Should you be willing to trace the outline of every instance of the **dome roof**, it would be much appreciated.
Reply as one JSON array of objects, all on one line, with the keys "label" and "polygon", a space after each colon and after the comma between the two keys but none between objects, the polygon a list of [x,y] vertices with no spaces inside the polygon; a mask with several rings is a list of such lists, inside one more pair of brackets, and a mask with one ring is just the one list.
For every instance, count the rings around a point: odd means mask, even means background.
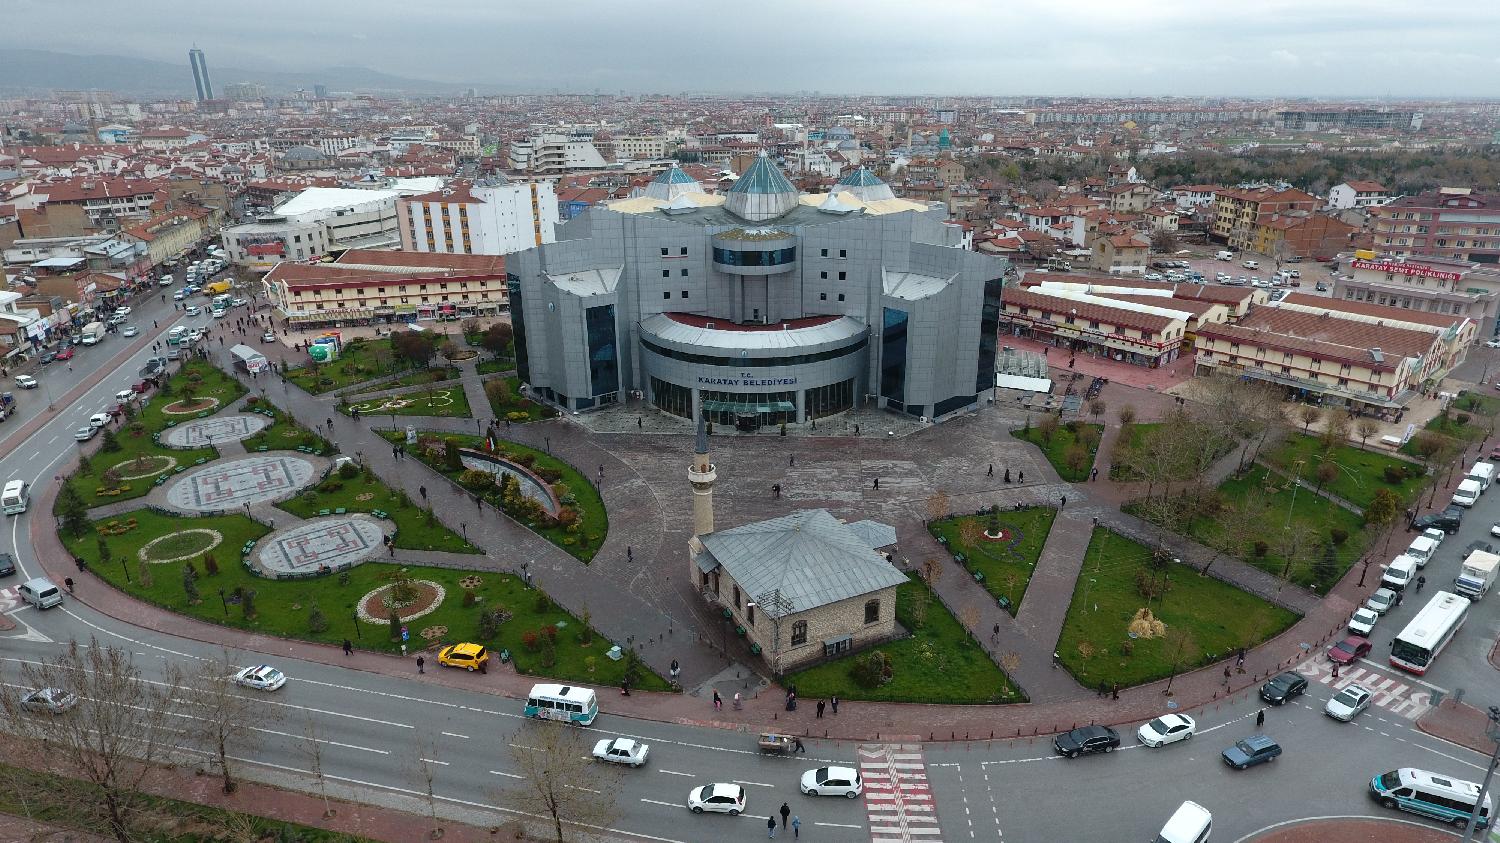
[{"label": "dome roof", "polygon": [[863,202],[867,202],[896,198],[890,187],[865,167],[859,167],[839,180],[833,192],[850,192]]},{"label": "dome roof", "polygon": [[700,183],[675,164],[651,181],[644,190],[643,195],[652,198],[664,200],[669,202],[686,193],[700,193],[704,192]]},{"label": "dome roof", "polygon": [[781,171],[771,161],[763,150],[756,159],[726,192],[725,208],[743,219],[754,222],[766,220],[781,216],[797,206],[799,199],[798,191]]}]

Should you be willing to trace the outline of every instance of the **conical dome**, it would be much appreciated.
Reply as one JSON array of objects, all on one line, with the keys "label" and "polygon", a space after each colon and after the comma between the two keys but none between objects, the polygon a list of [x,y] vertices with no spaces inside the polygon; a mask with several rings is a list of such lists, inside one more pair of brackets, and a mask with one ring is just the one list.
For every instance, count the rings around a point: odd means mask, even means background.
[{"label": "conical dome", "polygon": [[895,198],[893,191],[888,185],[864,167],[860,167],[839,180],[833,192],[847,192],[853,194],[862,202],[868,202]]},{"label": "conical dome", "polygon": [[644,192],[645,196],[670,202],[687,193],[704,193],[701,184],[675,164],[659,175],[648,184]]},{"label": "conical dome", "polygon": [[725,208],[741,218],[751,222],[758,222],[776,218],[783,215],[797,206],[799,199],[798,191],[787,178],[770,160],[763,150],[755,161],[726,192]]}]

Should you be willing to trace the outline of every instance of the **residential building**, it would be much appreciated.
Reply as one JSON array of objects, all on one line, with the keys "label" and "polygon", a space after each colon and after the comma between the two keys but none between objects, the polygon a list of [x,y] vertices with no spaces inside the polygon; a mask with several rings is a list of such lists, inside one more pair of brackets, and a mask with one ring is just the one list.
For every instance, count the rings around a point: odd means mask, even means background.
[{"label": "residential building", "polygon": [[394,248],[401,243],[395,203],[402,194],[400,190],[310,187],[258,218],[256,222],[227,227],[222,232],[224,246],[232,262],[255,269],[266,269],[283,260],[303,260],[320,257],[331,250],[379,248]]},{"label": "residential building", "polygon": [[204,224],[211,216],[210,210],[188,206],[160,214],[140,223],[121,230],[120,239],[134,240],[146,244],[150,267],[158,267],[170,260],[186,253],[211,232]]},{"label": "residential building", "polygon": [[512,142],[509,149],[509,167],[534,177],[563,175],[567,173],[606,169],[608,164],[592,142],[557,133],[545,133],[527,140]]},{"label": "residential building", "polygon": [[1119,213],[1134,213],[1144,211],[1156,197],[1156,191],[1144,184],[1132,183],[1119,183],[1107,188],[1104,193],[1107,200],[1107,206],[1109,210]]},{"label": "residential building", "polygon": [[235,101],[252,101],[262,99],[265,95],[265,86],[258,83],[248,82],[229,83],[224,88],[224,94],[227,99]]},{"label": "residential building", "polygon": [[1403,130],[1420,131],[1424,113],[1411,111],[1350,108],[1325,110],[1286,110],[1278,113],[1281,129],[1295,131],[1323,131],[1336,129],[1373,130]]},{"label": "residential building", "polygon": [[1210,207],[1214,202],[1215,194],[1224,188],[1215,185],[1180,185],[1167,191],[1179,208],[1187,208]]},{"label": "residential building", "polygon": [[1253,249],[1256,227],[1267,223],[1274,214],[1292,211],[1314,211],[1319,201],[1305,192],[1290,188],[1261,187],[1247,189],[1241,188],[1221,189],[1215,193],[1210,235],[1226,242],[1235,250]]},{"label": "residential building", "polygon": [[1114,274],[1144,274],[1147,268],[1149,249],[1149,241],[1142,236],[1130,233],[1118,234],[1098,237],[1093,243],[1090,258],[1090,267],[1099,271]]},{"label": "residential building", "polygon": [[666,158],[668,151],[668,141],[666,135],[626,135],[613,137],[609,142],[612,148],[614,160],[654,160]]},{"label": "residential building", "polygon": [[1343,210],[1368,207],[1382,204],[1390,199],[1388,190],[1381,184],[1370,181],[1352,181],[1339,184],[1330,189],[1326,208],[1337,210]]},{"label": "residential building", "polygon": [[201,49],[195,47],[189,50],[190,64],[193,76],[197,101],[201,103],[215,98],[214,91],[204,53]]},{"label": "residential building", "polygon": [[560,207],[551,181],[509,183],[501,178],[474,183],[460,182],[435,192],[400,199],[396,206],[403,250],[409,251],[499,255],[554,242]]},{"label": "residential building", "polygon": [[[1047,273],[1044,280],[1028,286],[1005,288],[999,328],[1007,334],[1034,339],[1073,353],[1090,354],[1154,369],[1178,359],[1191,321],[1197,323],[1200,311],[1206,315],[1212,309],[1172,299],[1170,284],[1160,288],[1167,295],[1147,301],[1115,298],[1151,288],[1122,289],[1111,286],[1109,280]],[[1030,272],[1026,280],[1044,277]],[[1228,315],[1221,306],[1219,314]]]},{"label": "residential building", "polygon": [[430,319],[447,319],[496,314],[507,306],[505,260],[502,256],[442,254],[350,249],[332,263],[309,264],[291,260],[279,263],[261,279],[266,297],[283,319],[302,326],[394,323]]},{"label": "residential building", "polygon": [[1379,251],[1401,257],[1412,255],[1434,256],[1487,264],[1500,263],[1500,192],[1481,192],[1466,188],[1447,187],[1414,196],[1401,197],[1374,209],[1374,247]]},{"label": "residential building", "polygon": [[725,193],[712,195],[675,167],[656,177],[641,196],[602,203],[561,226],[557,241],[507,257],[520,377],[533,395],[571,410],[588,410],[636,394],[665,413],[748,429],[809,421],[867,403],[917,417],[940,419],[975,406],[993,385],[995,329],[1001,280],[1009,263],[958,247],[961,231],[946,225],[942,209],[894,197],[890,187],[863,168],[843,178],[826,194],[801,194],[763,153]]},{"label": "residential building", "polygon": [[1331,296],[1335,299],[1420,311],[1441,316],[1469,318],[1477,324],[1477,337],[1489,339],[1500,333],[1500,267],[1447,258],[1410,257],[1402,259],[1388,258],[1354,259],[1346,263],[1346,271],[1335,274]]},{"label": "residential building", "polygon": [[1352,235],[1358,231],[1357,227],[1329,214],[1307,211],[1275,213],[1251,229],[1248,249],[1252,251],[1284,260],[1293,256],[1326,261],[1349,248]]},{"label": "residential building", "polygon": [[154,213],[161,184],[153,180],[140,180],[109,176],[80,176],[65,181],[33,184],[31,190],[33,197],[49,206],[70,205],[81,207],[93,226],[98,230],[113,231],[129,223],[130,219],[144,220]]}]

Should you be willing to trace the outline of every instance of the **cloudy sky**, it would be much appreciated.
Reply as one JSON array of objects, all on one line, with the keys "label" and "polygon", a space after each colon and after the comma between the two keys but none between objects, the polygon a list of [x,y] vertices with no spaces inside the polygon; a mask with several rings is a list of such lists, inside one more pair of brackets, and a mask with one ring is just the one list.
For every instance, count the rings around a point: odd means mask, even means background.
[{"label": "cloudy sky", "polygon": [[507,0],[263,0],[207,3],[161,0],[0,0],[10,46],[186,62],[185,49],[196,42],[215,66],[297,71],[349,64],[434,81],[498,85],[529,91],[677,92],[682,91],[963,94],[1500,96],[1500,3],[1495,0],[1112,0],[753,0],[749,2],[637,0],[546,2]]}]

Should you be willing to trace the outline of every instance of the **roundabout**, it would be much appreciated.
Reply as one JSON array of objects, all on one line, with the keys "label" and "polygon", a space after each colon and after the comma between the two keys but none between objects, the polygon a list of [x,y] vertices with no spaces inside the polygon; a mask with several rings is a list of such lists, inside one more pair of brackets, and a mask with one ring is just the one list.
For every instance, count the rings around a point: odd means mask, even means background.
[{"label": "roundabout", "polygon": [[[180,424],[165,431],[161,437],[161,442],[171,448],[190,449],[213,445],[222,442],[244,440],[265,428],[271,421],[265,417],[257,415],[232,415],[196,420]],[[163,413],[172,413],[169,409],[164,408]]]},{"label": "roundabout", "polygon": [[[372,624],[389,625],[391,613],[396,612],[404,623],[432,613],[441,605],[446,595],[445,590],[441,584],[428,580],[411,580],[404,583],[392,583],[371,591],[360,600],[356,610],[361,620]],[[395,593],[404,588],[408,593],[398,600]],[[429,640],[437,636],[425,633],[422,637]],[[442,627],[431,627],[427,629],[447,629]]]},{"label": "roundabout", "polygon": [[313,482],[316,477],[315,457],[282,453],[272,453],[228,461],[218,461],[176,478],[168,488],[165,496],[168,506],[183,512],[209,513],[275,502],[289,497]]},{"label": "roundabout", "polygon": [[334,516],[310,520],[290,529],[273,533],[260,541],[256,558],[261,568],[271,576],[303,575],[351,566],[377,557],[385,548],[386,524],[368,516]]}]

